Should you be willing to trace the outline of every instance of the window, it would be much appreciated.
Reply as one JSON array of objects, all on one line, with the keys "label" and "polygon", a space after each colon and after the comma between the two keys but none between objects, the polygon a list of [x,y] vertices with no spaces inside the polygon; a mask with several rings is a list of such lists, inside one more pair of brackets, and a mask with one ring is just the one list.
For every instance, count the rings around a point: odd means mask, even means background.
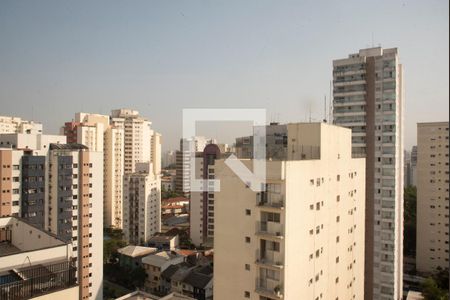
[{"label": "window", "polygon": [[244,293],[244,297],[246,298],[250,298],[250,292],[246,291]]},{"label": "window", "polygon": [[245,212],[247,216],[250,216],[251,214],[251,210],[250,209],[246,209]]},{"label": "window", "polygon": [[249,237],[245,237],[245,241],[246,243],[250,243],[251,242],[251,238]]},{"label": "window", "polygon": [[245,264],[245,269],[246,271],[250,271],[250,265],[249,264]]}]

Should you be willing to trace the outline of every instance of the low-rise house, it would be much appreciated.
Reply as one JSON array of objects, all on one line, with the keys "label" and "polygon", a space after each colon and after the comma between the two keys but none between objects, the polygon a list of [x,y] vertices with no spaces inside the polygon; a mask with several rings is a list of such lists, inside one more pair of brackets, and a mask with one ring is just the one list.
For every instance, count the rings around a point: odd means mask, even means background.
[{"label": "low-rise house", "polygon": [[115,299],[116,300],[196,300],[196,299],[183,295],[176,293],[172,293],[163,297],[161,297],[154,295],[141,291],[136,291]]},{"label": "low-rise house", "polygon": [[187,264],[181,264],[183,265],[172,266],[170,272],[166,272],[163,277],[167,285],[170,280],[171,286],[171,291],[192,297],[199,300],[211,300],[213,297],[213,271],[212,267],[208,265],[202,266],[190,266]]},{"label": "low-rise house", "polygon": [[147,276],[144,285],[146,292],[156,292],[160,293],[163,291],[161,279],[161,275],[169,266],[182,263],[185,259],[185,257],[174,252],[170,251],[165,251],[153,254],[152,254],[142,258],[142,265],[146,272]]},{"label": "low-rise house", "polygon": [[156,248],[160,250],[166,250],[164,251],[174,250],[178,248],[179,246],[179,239],[178,235],[173,236],[169,235],[157,235],[153,237],[148,241],[148,246]]},{"label": "low-rise house", "polygon": [[183,294],[194,298],[198,300],[213,300],[213,271],[212,266],[205,266],[199,267],[193,270],[184,278],[183,283]]},{"label": "low-rise house", "polygon": [[413,291],[409,291],[407,295],[407,296],[406,300],[423,300],[424,298],[422,294],[423,293]]},{"label": "low-rise house", "polygon": [[170,214],[175,215],[184,214],[188,213],[189,209],[189,199],[184,197],[177,197],[173,198],[165,199],[161,201],[162,213],[163,215]]},{"label": "low-rise house", "polygon": [[169,266],[168,268],[161,273],[161,289],[162,293],[167,294],[171,292],[172,290],[172,278],[175,273],[176,273],[183,263],[182,264],[174,265]]},{"label": "low-rise house", "polygon": [[120,266],[123,267],[127,267],[131,269],[134,269],[138,267],[142,267],[142,258],[150,254],[156,253],[159,250],[156,248],[144,247],[140,246],[128,245],[128,246],[118,249]]},{"label": "low-rise house", "polygon": [[187,287],[184,283],[185,278],[186,278],[195,267],[187,265],[183,265],[185,266],[179,266],[178,270],[172,275],[171,280],[171,289],[174,293],[175,292],[183,294]]}]

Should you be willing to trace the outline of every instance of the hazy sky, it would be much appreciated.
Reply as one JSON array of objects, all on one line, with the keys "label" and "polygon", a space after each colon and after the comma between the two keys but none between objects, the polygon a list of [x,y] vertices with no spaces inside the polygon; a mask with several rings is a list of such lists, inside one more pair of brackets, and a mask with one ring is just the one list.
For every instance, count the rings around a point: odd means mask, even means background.
[{"label": "hazy sky", "polygon": [[[433,1],[229,1],[34,1],[0,0],[0,115],[16,115],[42,122],[47,133],[55,133],[64,122],[72,119],[75,112],[82,111],[108,114],[111,109],[122,107],[135,108],[152,120],[154,128],[163,134],[165,150],[177,147],[181,131],[182,108],[268,108],[268,120],[287,122],[307,120],[310,108],[314,121],[323,118],[323,95],[328,95],[333,59],[343,58],[359,49],[381,44],[384,48],[398,47],[405,70],[406,109],[405,117],[406,133],[405,144],[408,148],[415,143],[416,122],[449,120],[449,0]],[[225,141],[240,131],[227,126],[205,126],[203,133],[210,135],[223,134]]]}]

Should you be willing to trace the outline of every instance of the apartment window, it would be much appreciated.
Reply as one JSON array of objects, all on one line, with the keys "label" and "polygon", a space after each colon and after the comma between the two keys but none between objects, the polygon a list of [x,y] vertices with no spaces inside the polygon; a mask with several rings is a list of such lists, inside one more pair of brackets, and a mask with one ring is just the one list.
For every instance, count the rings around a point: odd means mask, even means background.
[{"label": "apartment window", "polygon": [[245,212],[247,216],[250,216],[251,214],[251,210],[250,209],[246,209]]},{"label": "apartment window", "polygon": [[251,242],[251,238],[249,237],[245,237],[245,241],[246,243],[250,243]]},{"label": "apartment window", "polygon": [[250,271],[250,265],[249,264],[245,264],[245,269],[246,271]]},{"label": "apartment window", "polygon": [[244,297],[246,298],[250,298],[250,292],[246,291],[244,293]]}]

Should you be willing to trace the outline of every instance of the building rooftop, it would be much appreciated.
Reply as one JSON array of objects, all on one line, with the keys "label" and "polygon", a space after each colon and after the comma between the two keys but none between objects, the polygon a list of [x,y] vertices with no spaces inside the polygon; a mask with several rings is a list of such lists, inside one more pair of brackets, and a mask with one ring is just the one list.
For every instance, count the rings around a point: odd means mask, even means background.
[{"label": "building rooftop", "polygon": [[13,254],[30,251],[49,248],[50,247],[65,245],[66,243],[53,234],[42,230],[34,225],[27,222],[26,220],[14,217],[0,217],[0,230],[4,231],[5,235],[0,240],[0,257],[8,256]]},{"label": "building rooftop", "polygon": [[423,300],[424,298],[420,292],[413,291],[409,291],[407,295],[407,296],[406,300]]},{"label": "building rooftop", "polygon": [[203,289],[209,284],[212,279],[213,281],[213,276],[211,275],[206,275],[202,273],[196,271],[192,271],[184,278],[183,282],[192,286],[196,288]]},{"label": "building rooftop", "polygon": [[118,253],[131,257],[136,257],[143,256],[157,252],[159,250],[156,248],[146,247],[130,245],[119,249],[118,248]]},{"label": "building rooftop", "polygon": [[161,273],[161,277],[167,279],[171,279],[174,274],[180,269],[181,265],[182,264],[178,264],[176,265],[171,265],[165,270]]},{"label": "building rooftop", "polygon": [[164,235],[156,235],[158,236],[153,236],[153,237],[149,239],[148,243],[159,243],[168,242],[175,238],[176,238],[176,236]]},{"label": "building rooftop", "polygon": [[175,197],[173,198],[163,199],[162,202],[168,205],[168,204],[172,204],[182,202],[189,202],[190,200],[190,199],[183,197]]},{"label": "building rooftop", "polygon": [[51,143],[50,146],[50,150],[87,150],[90,149],[86,146],[81,144],[76,143],[64,144],[57,144]]},{"label": "building rooftop", "polygon": [[149,255],[145,257],[142,259],[142,263],[158,267],[162,267],[167,262],[177,258],[182,257],[182,256],[177,254],[177,253],[169,251],[163,251],[158,253]]},{"label": "building rooftop", "polygon": [[119,298],[116,298],[116,300],[168,300],[194,300],[196,299],[186,296],[176,293],[172,293],[166,296],[162,297],[157,296],[141,291],[136,291],[129,294],[123,296]]},{"label": "building rooftop", "polygon": [[185,265],[181,265],[183,266],[179,266],[178,270],[175,271],[171,278],[172,281],[184,282],[184,281],[186,278],[191,272],[194,267],[189,267]]}]

